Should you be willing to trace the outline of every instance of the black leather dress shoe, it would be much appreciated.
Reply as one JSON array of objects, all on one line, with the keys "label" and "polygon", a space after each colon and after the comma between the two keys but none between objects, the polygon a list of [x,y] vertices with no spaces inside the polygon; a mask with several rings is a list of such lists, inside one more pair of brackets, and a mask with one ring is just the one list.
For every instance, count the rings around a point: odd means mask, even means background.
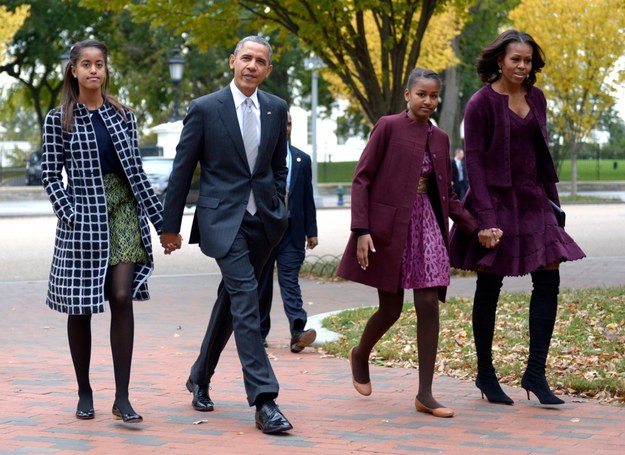
[{"label": "black leather dress shoe", "polygon": [[256,427],[266,434],[272,434],[284,432],[292,429],[293,428],[291,424],[282,413],[273,400],[272,400],[262,405],[261,409],[255,412]]},{"label": "black leather dress shoe", "polygon": [[316,338],[316,331],[313,329],[309,329],[307,330],[294,332],[292,336],[290,346],[291,352],[296,353],[301,352],[304,348],[308,346],[314,342]]},{"label": "black leather dress shoe", "polygon": [[208,390],[208,385],[204,386],[197,385],[192,382],[191,378],[189,378],[186,383],[187,390],[193,394],[192,406],[196,411],[207,412],[214,410],[214,404],[209,395]]}]

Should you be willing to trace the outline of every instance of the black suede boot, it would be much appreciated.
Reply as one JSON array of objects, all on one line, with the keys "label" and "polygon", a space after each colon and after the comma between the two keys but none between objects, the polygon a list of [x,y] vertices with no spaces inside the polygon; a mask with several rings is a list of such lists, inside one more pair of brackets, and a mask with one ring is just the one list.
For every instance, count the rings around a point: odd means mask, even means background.
[{"label": "black suede boot", "polygon": [[512,405],[513,401],[500,387],[492,362],[492,345],[494,333],[497,304],[503,281],[503,276],[486,273],[478,272],[473,306],[472,317],[473,330],[477,357],[477,368],[478,372],[475,384],[482,393],[483,399],[485,394],[489,402]]},{"label": "black suede boot", "polygon": [[533,289],[530,302],[530,312],[529,321],[530,343],[528,363],[526,370],[522,378],[521,385],[526,390],[529,401],[529,391],[533,392],[542,404],[549,405],[559,405],[565,402],[554,395],[548,385],[545,374],[546,361],[554,326],[557,309],[557,297],[559,290],[559,270],[543,270],[532,273]]}]

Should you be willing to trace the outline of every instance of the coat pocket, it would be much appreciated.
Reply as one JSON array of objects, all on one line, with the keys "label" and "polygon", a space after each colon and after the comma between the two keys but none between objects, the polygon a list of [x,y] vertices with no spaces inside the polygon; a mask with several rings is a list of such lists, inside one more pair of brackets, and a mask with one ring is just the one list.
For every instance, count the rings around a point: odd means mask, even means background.
[{"label": "coat pocket", "polygon": [[370,223],[369,229],[375,245],[388,246],[391,242],[396,219],[397,208],[389,205],[374,202],[370,204],[369,225]]},{"label": "coat pocket", "polygon": [[214,209],[217,208],[220,202],[220,199],[214,197],[204,196],[199,196],[197,201],[197,205],[198,207],[202,207]]}]

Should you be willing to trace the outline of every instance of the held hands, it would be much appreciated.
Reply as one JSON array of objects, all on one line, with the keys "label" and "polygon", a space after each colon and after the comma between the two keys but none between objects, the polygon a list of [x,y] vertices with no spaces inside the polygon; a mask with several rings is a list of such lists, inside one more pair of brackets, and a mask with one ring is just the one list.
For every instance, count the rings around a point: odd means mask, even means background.
[{"label": "held hands", "polygon": [[371,235],[370,234],[366,234],[358,237],[357,242],[357,259],[358,263],[363,270],[367,269],[369,264],[368,257],[369,251],[374,253],[376,252]]},{"label": "held hands", "polygon": [[160,234],[159,238],[160,238],[161,245],[164,249],[164,253],[167,255],[171,254],[174,251],[181,248],[182,244],[182,238],[180,234],[176,233],[164,233],[166,232]]},{"label": "held hands", "polygon": [[498,246],[500,240],[503,235],[503,231],[498,228],[490,228],[478,231],[478,240],[482,246],[489,249]]},{"label": "held hands", "polygon": [[315,248],[318,244],[318,237],[308,237],[307,239],[307,243],[306,248],[311,250]]}]

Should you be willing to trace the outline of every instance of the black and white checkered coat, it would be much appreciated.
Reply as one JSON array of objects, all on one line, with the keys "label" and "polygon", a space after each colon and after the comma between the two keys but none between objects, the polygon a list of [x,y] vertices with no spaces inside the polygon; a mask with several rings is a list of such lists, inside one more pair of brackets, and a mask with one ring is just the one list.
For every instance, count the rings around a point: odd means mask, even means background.
[{"label": "black and white checkered coat", "polygon": [[[104,311],[104,285],[109,256],[109,228],[103,178],[100,166],[95,132],[85,104],[77,104],[74,110],[74,131],[63,133],[61,108],[51,110],[46,116],[43,140],[42,175],[43,185],[53,206],[53,210],[58,218],[53,259],[51,268],[47,300],[47,305],[58,311],[70,314],[90,314]],[[127,122],[110,103],[104,103],[98,111],[105,123],[136,201],[142,240],[149,257],[149,264],[136,265],[133,284],[133,299],[148,300],[147,280],[153,269],[153,260],[149,220],[159,233],[162,221],[162,206],[154,193],[143,169],[139,153],[136,120],[131,111],[126,112]],[[63,182],[62,174],[63,167],[67,175],[67,182]]]}]

